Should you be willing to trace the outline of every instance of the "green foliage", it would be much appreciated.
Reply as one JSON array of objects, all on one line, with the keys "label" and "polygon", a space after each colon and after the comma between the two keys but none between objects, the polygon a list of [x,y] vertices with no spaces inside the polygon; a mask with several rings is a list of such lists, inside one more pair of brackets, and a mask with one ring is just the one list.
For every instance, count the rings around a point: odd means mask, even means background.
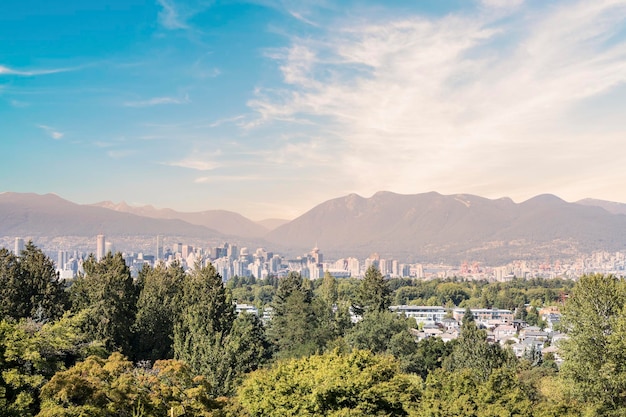
[{"label": "green foliage", "polygon": [[442,283],[437,286],[437,292],[439,295],[439,299],[440,305],[444,305],[449,302],[452,302],[456,306],[460,305],[462,301],[469,299],[470,297],[469,293],[465,290],[461,284],[449,282],[445,282],[447,283]]},{"label": "green foliage", "polygon": [[463,318],[463,324],[460,335],[455,344],[451,353],[446,359],[444,363],[445,370],[456,371],[469,369],[477,375],[483,381],[487,380],[494,369],[498,368],[506,364],[515,365],[515,356],[505,351],[497,344],[491,344],[486,341],[486,332],[478,328],[471,314],[466,313]]},{"label": "green foliage", "polygon": [[85,335],[81,333],[80,328],[82,317],[72,317],[67,314],[58,321],[44,324],[25,319],[18,322],[0,321],[0,416],[31,416],[37,412],[39,404],[39,391],[42,385],[56,373],[98,347],[86,341]]},{"label": "green foliage", "polygon": [[185,278],[182,285],[183,291],[180,314],[174,326],[174,349],[175,357],[187,363],[195,373],[203,375],[211,385],[210,393],[214,396],[232,394],[243,374],[256,369],[271,357],[270,346],[261,323],[257,316],[245,314],[236,317],[230,293],[223,285],[221,277],[212,265],[201,268],[197,268]]},{"label": "green foliage", "polygon": [[355,314],[363,316],[366,313],[374,311],[383,311],[387,310],[391,303],[390,290],[387,283],[379,270],[374,266],[370,266],[366,271],[365,275],[358,290],[352,307]]},{"label": "green foliage", "polygon": [[418,372],[418,364],[416,360],[417,350],[417,344],[409,332],[409,320],[395,313],[387,311],[374,311],[369,313],[351,329],[346,334],[346,341],[352,347],[358,349],[366,349],[378,354],[390,354],[396,357],[399,361],[401,368],[404,372]]},{"label": "green foliage", "polygon": [[391,356],[376,356],[370,352],[357,350],[347,355],[341,355],[337,351],[325,354],[278,362],[272,368],[258,371],[249,375],[240,388],[238,398],[243,409],[251,416],[281,417],[286,416],[368,416],[382,415],[407,416],[411,410],[415,408],[419,399],[421,382],[418,378],[400,374],[398,365]]},{"label": "green foliage", "polygon": [[324,346],[316,336],[318,332],[318,318],[314,309],[312,301],[313,294],[309,286],[305,284],[300,274],[291,271],[287,276],[281,279],[272,305],[274,310],[268,333],[271,341],[277,346],[277,357],[296,357],[313,354]]},{"label": "green foliage", "polygon": [[175,358],[186,362],[195,373],[206,376],[216,393],[222,394],[230,391],[236,371],[230,368],[228,354],[225,350],[226,342],[235,318],[235,311],[230,295],[223,286],[221,277],[212,265],[200,268],[195,268],[192,273],[187,275],[183,284],[183,292],[181,313],[174,327],[174,348]]},{"label": "green foliage", "polygon": [[453,343],[445,343],[441,338],[435,337],[430,337],[422,340],[417,343],[417,350],[413,356],[412,371],[418,374],[424,379],[433,371],[442,367],[445,360],[452,352],[454,345]]},{"label": "green foliage", "polygon": [[124,352],[131,352],[131,342],[133,338],[132,327],[135,321],[137,294],[137,289],[134,284],[129,270],[120,252],[114,255],[109,252],[99,263],[92,255],[84,263],[85,274],[78,277],[70,289],[70,298],[72,302],[72,307],[75,312],[84,310],[86,315],[85,330],[92,340],[103,340],[108,350],[120,349]]},{"label": "green foliage", "polygon": [[570,338],[559,343],[561,354],[565,361],[561,369],[562,375],[572,388],[574,396],[582,402],[594,404],[599,412],[605,415],[624,415],[626,411],[626,340],[626,283],[612,275],[595,274],[581,277],[564,308],[562,323]]},{"label": "green foliage", "polygon": [[38,417],[70,416],[117,417],[141,415],[158,416],[172,415],[210,416],[212,410],[222,406],[210,396],[210,386],[204,378],[194,376],[189,367],[182,362],[173,360],[157,361],[151,369],[133,367],[132,363],[117,352],[105,359],[93,356],[65,371],[59,372],[43,387],[41,392],[42,406]]},{"label": "green foliage", "polygon": [[486,380],[475,370],[467,368],[453,372],[448,372],[442,369],[430,373],[426,381],[421,403],[417,416],[439,417],[456,416],[460,417],[525,416],[532,416],[532,402],[527,395],[513,370],[504,368],[495,369]]},{"label": "green foliage", "polygon": [[134,325],[134,332],[136,336],[136,342],[134,348],[134,359],[155,361],[161,359],[170,359],[174,357],[172,342],[175,320],[180,314],[182,303],[183,285],[186,273],[178,263],[168,267],[160,265],[155,268],[144,267],[138,277],[142,288],[137,303],[137,313]]},{"label": "green foliage", "polygon": [[20,255],[16,257],[13,253],[4,248],[0,248],[0,318],[12,318],[17,319],[30,317],[40,321],[53,320],[60,317],[65,310],[67,303],[67,295],[65,291],[64,283],[60,281],[55,269],[54,264],[42,251],[29,241]]}]

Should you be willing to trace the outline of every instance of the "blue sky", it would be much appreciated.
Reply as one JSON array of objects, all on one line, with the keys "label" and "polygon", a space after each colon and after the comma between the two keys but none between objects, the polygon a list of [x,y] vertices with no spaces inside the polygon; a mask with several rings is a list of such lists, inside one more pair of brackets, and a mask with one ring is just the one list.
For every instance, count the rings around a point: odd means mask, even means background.
[{"label": "blue sky", "polygon": [[408,194],[435,191],[445,194],[468,193],[493,198],[508,196],[519,202],[540,193],[553,193],[571,202],[587,196],[626,203],[626,1],[421,0],[403,1],[260,0],[247,2],[196,0],[94,0],[90,1],[8,0],[0,3],[0,191],[54,193],[81,204],[109,200],[189,211],[220,209],[236,211],[255,220],[272,217],[293,218],[322,201],[354,192],[367,197],[380,189]]}]

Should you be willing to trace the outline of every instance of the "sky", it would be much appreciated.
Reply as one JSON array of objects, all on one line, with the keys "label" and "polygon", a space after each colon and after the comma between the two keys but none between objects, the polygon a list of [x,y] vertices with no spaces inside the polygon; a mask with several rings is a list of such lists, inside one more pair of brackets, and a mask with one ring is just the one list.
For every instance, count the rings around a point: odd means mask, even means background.
[{"label": "sky", "polygon": [[106,200],[186,211],[229,209],[255,220],[270,218],[295,218],[323,201],[353,193],[368,197],[380,190],[411,194],[435,191],[445,194],[467,193],[490,198],[509,197],[518,202],[548,192],[571,202],[588,197],[626,203],[626,0],[561,1],[555,0],[396,0],[392,1],[274,0],[232,1],[188,0],[7,0],[0,2],[0,191],[51,193],[84,205]]}]

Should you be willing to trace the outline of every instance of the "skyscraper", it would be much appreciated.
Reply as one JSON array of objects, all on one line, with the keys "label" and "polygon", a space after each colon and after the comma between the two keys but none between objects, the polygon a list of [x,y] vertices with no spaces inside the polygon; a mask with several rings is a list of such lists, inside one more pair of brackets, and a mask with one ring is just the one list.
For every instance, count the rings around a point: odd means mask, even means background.
[{"label": "skyscraper", "polygon": [[97,262],[104,258],[105,254],[106,247],[105,242],[105,236],[102,234],[98,234],[97,237],[96,258]]},{"label": "skyscraper", "polygon": [[157,235],[156,242],[156,260],[159,260],[163,259],[163,248],[162,239],[160,235]]},{"label": "skyscraper", "polygon": [[15,241],[14,253],[16,256],[20,256],[21,253],[24,249],[24,239],[16,236]]}]

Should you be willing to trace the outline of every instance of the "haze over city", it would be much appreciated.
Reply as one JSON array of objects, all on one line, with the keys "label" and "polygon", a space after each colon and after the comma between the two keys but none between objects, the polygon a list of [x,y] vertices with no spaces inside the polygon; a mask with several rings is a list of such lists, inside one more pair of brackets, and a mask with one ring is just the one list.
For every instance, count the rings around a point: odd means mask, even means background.
[{"label": "haze over city", "polygon": [[434,190],[444,194],[469,193],[491,198],[507,196],[519,202],[541,193],[553,193],[570,202],[588,197],[626,202],[625,126],[623,120],[626,76],[625,1],[524,1],[520,0],[356,2],[260,1],[78,1],[52,2],[25,0],[0,4],[0,123],[1,128],[0,191],[54,193],[81,204],[108,200],[191,211],[226,208],[256,220],[271,217],[294,218],[321,201],[355,192],[366,197],[380,190],[411,194]]}]

